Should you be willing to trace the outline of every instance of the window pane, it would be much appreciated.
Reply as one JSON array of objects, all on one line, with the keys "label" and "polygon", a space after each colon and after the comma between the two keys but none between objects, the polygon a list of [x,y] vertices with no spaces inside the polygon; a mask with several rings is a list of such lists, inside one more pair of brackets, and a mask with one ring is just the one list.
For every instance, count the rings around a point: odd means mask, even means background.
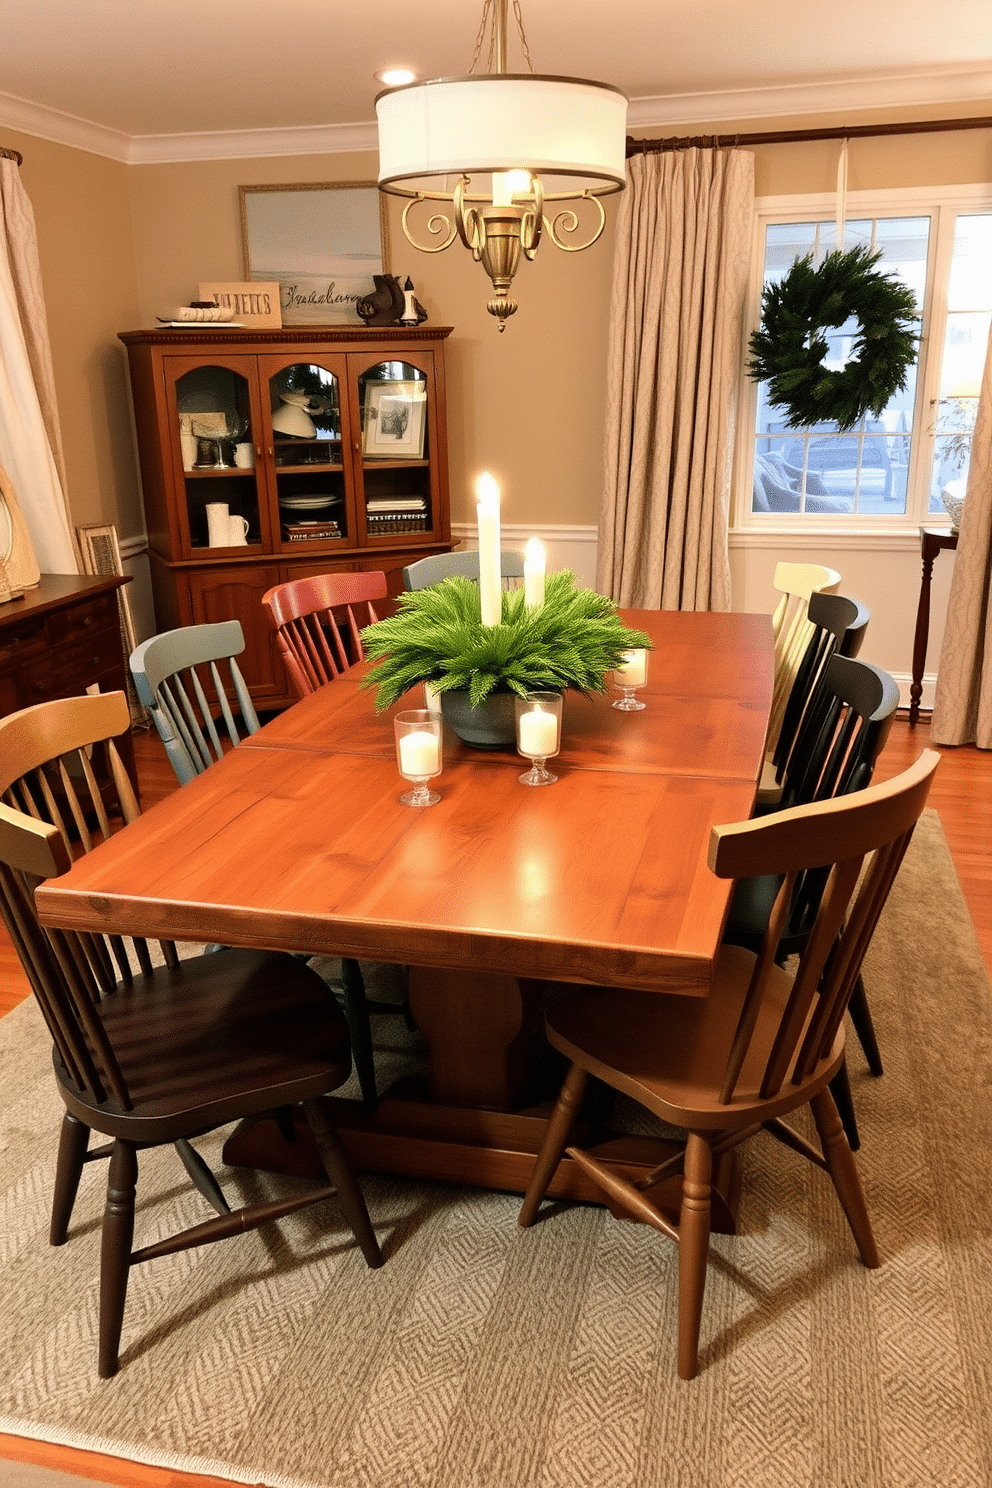
[{"label": "window pane", "polygon": [[933,428],[935,439],[928,508],[931,513],[942,512],[941,489],[953,482],[960,494],[966,489],[973,432],[992,316],[992,214],[976,214],[957,217],[948,295],[948,314],[943,348],[937,416]]},{"label": "window pane", "polygon": [[[912,435],[918,367],[914,362],[903,389],[895,394],[878,419],[864,419],[857,430],[842,432],[831,422],[806,430],[786,431],[784,410],[769,404],[766,383],[759,384],[757,403],[757,442],[752,511],[794,510],[814,514],[859,514],[900,515],[906,512],[910,440]],[[921,308],[925,290],[930,227],[928,215],[902,218],[856,219],[845,222],[843,245],[846,251],[859,244],[882,251],[879,268],[909,284]],[[838,244],[835,221],[768,225],[766,232],[764,284],[781,280],[797,256],[812,252],[817,262]],[[839,370],[851,359],[859,329],[857,319],[827,331],[826,367]]]},{"label": "window pane", "polygon": [[992,307],[992,214],[959,216],[956,223],[954,251],[948,290],[948,308],[953,311]]}]

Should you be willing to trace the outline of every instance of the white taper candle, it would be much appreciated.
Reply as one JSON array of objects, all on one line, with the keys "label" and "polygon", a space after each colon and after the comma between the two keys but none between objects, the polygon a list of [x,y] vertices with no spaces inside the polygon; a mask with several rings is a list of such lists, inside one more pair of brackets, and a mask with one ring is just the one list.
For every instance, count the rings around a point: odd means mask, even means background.
[{"label": "white taper candle", "polygon": [[525,604],[530,608],[537,609],[544,605],[545,596],[546,558],[544,545],[536,537],[530,539],[525,547],[524,564]]},{"label": "white taper candle", "polygon": [[488,472],[484,472],[477,481],[477,522],[480,575],[479,582],[482,625],[499,625],[501,617],[502,595],[500,519],[500,492],[495,480]]}]

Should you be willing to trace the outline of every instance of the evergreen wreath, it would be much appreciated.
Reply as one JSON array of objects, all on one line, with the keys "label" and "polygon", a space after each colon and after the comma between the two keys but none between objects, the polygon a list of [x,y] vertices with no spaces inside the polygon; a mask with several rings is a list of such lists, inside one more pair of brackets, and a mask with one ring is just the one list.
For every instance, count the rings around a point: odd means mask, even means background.
[{"label": "evergreen wreath", "polygon": [[[919,319],[914,292],[895,277],[875,271],[882,253],[860,245],[848,251],[832,250],[816,268],[811,255],[796,260],[781,281],[765,286],[762,297],[762,324],[750,337],[748,373],[752,380],[769,382],[769,402],[788,411],[787,428],[802,428],[822,422],[835,422],[841,430],[852,430],[870,410],[877,419],[895,393],[903,388],[914,361],[919,337],[909,324]],[[851,358],[841,370],[829,370],[822,363],[829,346],[823,329],[841,326],[853,315],[861,323]]]},{"label": "evergreen wreath", "polygon": [[472,707],[494,692],[524,695],[533,690],[606,692],[605,674],[619,665],[626,650],[653,647],[650,637],[625,625],[612,601],[588,589],[576,589],[572,572],[562,571],[547,576],[544,605],[533,610],[526,605],[524,589],[502,593],[500,624],[482,626],[479,584],[458,576],[400,596],[398,613],[361,631],[366,656],[376,662],[362,685],[378,687],[376,710],[381,712],[417,683],[430,681],[439,691],[468,690]]}]

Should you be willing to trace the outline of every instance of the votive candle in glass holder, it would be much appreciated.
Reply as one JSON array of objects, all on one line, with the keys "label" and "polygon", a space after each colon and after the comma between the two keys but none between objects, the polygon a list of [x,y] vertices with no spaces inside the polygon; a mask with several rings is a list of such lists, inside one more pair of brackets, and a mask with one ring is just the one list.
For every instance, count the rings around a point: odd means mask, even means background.
[{"label": "votive candle in glass holder", "polygon": [[531,786],[547,785],[555,782],[559,778],[544,768],[546,760],[558,754],[560,745],[562,694],[549,692],[534,692],[515,699],[517,742],[518,753],[532,760],[532,768],[518,776],[521,783]]},{"label": "votive candle in glass holder", "polygon": [[441,749],[442,739],[441,714],[424,709],[404,711],[396,715],[394,721],[398,768],[401,776],[414,783],[414,790],[401,795],[400,800],[409,806],[420,807],[436,804],[441,798],[439,794],[430,790],[427,782],[441,773],[442,766]]},{"label": "votive candle in glass holder", "polygon": [[636,698],[635,693],[646,684],[648,667],[648,653],[646,649],[638,648],[623,652],[623,662],[614,671],[614,683],[623,695],[611,704],[615,709],[626,711],[643,710],[647,705]]}]

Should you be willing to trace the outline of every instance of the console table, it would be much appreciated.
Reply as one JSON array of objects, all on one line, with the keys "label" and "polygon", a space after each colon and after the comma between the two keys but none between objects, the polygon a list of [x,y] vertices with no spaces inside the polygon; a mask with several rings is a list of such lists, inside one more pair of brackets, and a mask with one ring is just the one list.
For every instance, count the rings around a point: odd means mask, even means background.
[{"label": "console table", "polygon": [[[122,644],[118,592],[130,577],[81,575],[42,575],[39,584],[17,599],[0,604],[0,716],[45,701],[81,694],[96,683],[102,691],[127,690],[127,663]],[[121,757],[136,790],[138,785],[130,731],[117,741]]]},{"label": "console table", "polygon": [[929,633],[931,582],[934,562],[940,551],[945,549],[954,550],[958,547],[959,533],[956,529],[921,527],[922,576],[915,631],[910,695],[909,723],[912,728],[918,720]]}]

